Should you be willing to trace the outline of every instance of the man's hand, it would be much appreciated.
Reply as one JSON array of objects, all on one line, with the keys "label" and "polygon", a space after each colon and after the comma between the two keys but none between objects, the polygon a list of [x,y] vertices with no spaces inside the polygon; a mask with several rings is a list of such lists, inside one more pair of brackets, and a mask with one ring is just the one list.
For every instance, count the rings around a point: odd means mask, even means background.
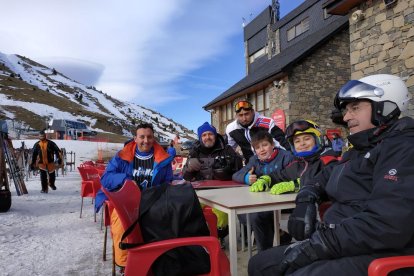
[{"label": "man's hand", "polygon": [[190,172],[195,172],[200,171],[201,167],[201,164],[199,160],[197,159],[199,158],[191,158],[188,160],[187,167],[187,171]]},{"label": "man's hand", "polygon": [[271,181],[271,180],[270,176],[266,175],[262,175],[264,176],[258,177],[260,178],[249,187],[250,192],[262,192],[268,189],[270,185]]},{"label": "man's hand", "polygon": [[279,270],[284,274],[290,267],[290,272],[306,266],[312,263],[317,260],[324,259],[328,259],[338,257],[336,253],[331,251],[325,243],[321,236],[325,234],[317,231],[310,237],[312,238],[301,241],[295,243],[286,248],[283,259],[279,266]]},{"label": "man's hand", "polygon": [[300,178],[299,178],[295,181],[291,181],[276,183],[278,184],[273,185],[270,191],[271,194],[276,195],[277,195],[290,192],[298,192],[300,188]]},{"label": "man's hand", "polygon": [[318,197],[313,187],[309,187],[305,186],[305,189],[301,190],[298,194],[296,198],[296,206],[289,218],[288,223],[288,230],[291,235],[298,241],[303,240],[310,237],[316,228],[317,216],[317,211],[316,204]]}]

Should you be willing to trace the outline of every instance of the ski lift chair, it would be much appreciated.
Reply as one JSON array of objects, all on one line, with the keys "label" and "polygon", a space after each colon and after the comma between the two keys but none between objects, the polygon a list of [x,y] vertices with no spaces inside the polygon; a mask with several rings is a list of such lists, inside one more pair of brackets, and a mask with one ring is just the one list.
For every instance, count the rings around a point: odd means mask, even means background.
[{"label": "ski lift chair", "polygon": [[[171,239],[148,243],[142,245],[128,250],[127,264],[125,268],[125,275],[129,275],[142,276],[151,275],[151,266],[158,257],[168,251],[175,248],[184,246],[197,245],[205,247],[209,253],[211,268],[209,275],[219,276],[220,275],[230,275],[230,268],[228,259],[220,247],[217,237],[211,236],[205,236],[201,237],[192,237]],[[114,207],[118,214],[124,229],[128,229],[138,218],[141,195],[141,192],[136,184],[130,180],[126,180],[121,189],[115,192],[110,192],[102,187],[102,190],[108,198],[111,203]],[[142,243],[143,239],[138,223],[135,230],[130,233],[127,238],[127,243]],[[208,219],[209,229],[215,229],[217,221],[213,213],[214,218],[207,213]]]},{"label": "ski lift chair", "polygon": [[[100,177],[97,170],[93,167],[78,167],[82,180],[81,185],[81,192],[80,190],[81,198],[81,203],[80,218],[82,217],[83,203],[83,198],[86,197],[91,197],[93,202],[99,189],[101,188]],[[94,211],[94,220],[96,223],[96,214]]]}]

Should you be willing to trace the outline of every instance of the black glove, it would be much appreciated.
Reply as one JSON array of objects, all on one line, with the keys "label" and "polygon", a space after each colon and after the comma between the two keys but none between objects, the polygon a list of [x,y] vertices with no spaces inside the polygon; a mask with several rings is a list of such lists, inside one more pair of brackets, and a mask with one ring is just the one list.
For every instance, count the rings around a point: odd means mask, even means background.
[{"label": "black glove", "polygon": [[32,171],[36,170],[35,164],[33,163],[30,164],[30,168]]},{"label": "black glove", "polygon": [[62,159],[60,157],[58,160],[58,165],[62,165],[63,163],[62,164]]},{"label": "black glove", "polygon": [[317,231],[310,237],[312,238],[301,241],[295,243],[286,248],[284,253],[284,257],[281,262],[279,266],[279,270],[284,273],[290,268],[289,272],[293,272],[293,271],[306,266],[312,263],[317,260],[335,258],[334,253],[330,250],[326,244],[321,232]]},{"label": "black glove", "polygon": [[314,187],[310,186],[304,186],[299,192],[296,198],[296,206],[289,218],[288,223],[288,230],[289,234],[293,236],[296,240],[300,241],[309,238],[316,229],[317,217],[317,208],[316,203],[318,199],[318,196]]}]

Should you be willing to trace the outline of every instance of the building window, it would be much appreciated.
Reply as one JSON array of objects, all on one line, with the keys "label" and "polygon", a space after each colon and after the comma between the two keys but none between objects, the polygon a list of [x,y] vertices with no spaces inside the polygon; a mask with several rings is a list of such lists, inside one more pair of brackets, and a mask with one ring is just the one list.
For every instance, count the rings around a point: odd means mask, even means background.
[{"label": "building window", "polygon": [[265,47],[261,48],[261,49],[257,51],[253,54],[249,56],[249,62],[250,64],[254,62],[257,59],[261,57],[266,54],[267,54],[267,47]]},{"label": "building window", "polygon": [[263,90],[258,92],[257,93],[257,111],[262,114],[264,113],[262,113],[264,110],[264,105],[265,107],[264,99]]},{"label": "building window", "polygon": [[247,97],[249,98],[247,98],[253,106],[253,107],[256,111],[256,95],[255,93],[251,93],[253,94],[249,94]]},{"label": "building window", "polygon": [[300,35],[305,32],[309,30],[309,18],[305,18],[305,19],[300,22],[300,23],[287,30],[287,40],[289,41]]},{"label": "building window", "polygon": [[221,106],[221,121],[223,122],[227,120],[226,111],[226,105],[222,105],[224,106]]},{"label": "building window", "polygon": [[266,88],[265,93],[265,110],[269,110],[270,108],[270,95],[271,93],[269,88]]},{"label": "building window", "polygon": [[233,112],[232,108],[232,104],[230,103],[229,103],[227,105],[227,120],[231,120],[232,118],[232,110]]},{"label": "building window", "polygon": [[328,13],[326,8],[323,9],[324,13],[324,19],[327,19],[333,15]]}]

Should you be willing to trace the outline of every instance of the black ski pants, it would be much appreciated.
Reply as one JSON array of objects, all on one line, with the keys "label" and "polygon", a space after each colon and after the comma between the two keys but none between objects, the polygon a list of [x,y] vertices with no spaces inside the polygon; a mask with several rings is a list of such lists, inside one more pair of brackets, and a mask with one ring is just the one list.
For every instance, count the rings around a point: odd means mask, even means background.
[{"label": "black ski pants", "polygon": [[[51,172],[49,172],[45,170],[40,170],[40,175],[41,181],[42,191],[48,191],[48,185],[53,186],[55,185],[55,181],[56,177],[55,171]],[[49,181],[48,179],[49,177]]]},{"label": "black ski pants", "polygon": [[[329,276],[333,275],[338,276],[346,276],[353,275],[351,276],[367,275],[369,264],[375,259],[381,257],[385,257],[385,255],[379,255],[375,256],[367,255],[358,255],[360,256],[345,257],[336,259],[315,261],[315,262],[309,265],[295,271],[288,270],[285,275],[300,276]],[[287,246],[278,246],[261,252],[250,259],[248,266],[248,272],[249,276],[259,276],[270,275],[274,276],[278,275],[282,275],[278,269],[279,264],[283,258],[283,254]],[[389,274],[391,276],[403,276],[414,275],[414,268],[397,270]],[[392,254],[386,254],[386,256],[390,256]]]}]

